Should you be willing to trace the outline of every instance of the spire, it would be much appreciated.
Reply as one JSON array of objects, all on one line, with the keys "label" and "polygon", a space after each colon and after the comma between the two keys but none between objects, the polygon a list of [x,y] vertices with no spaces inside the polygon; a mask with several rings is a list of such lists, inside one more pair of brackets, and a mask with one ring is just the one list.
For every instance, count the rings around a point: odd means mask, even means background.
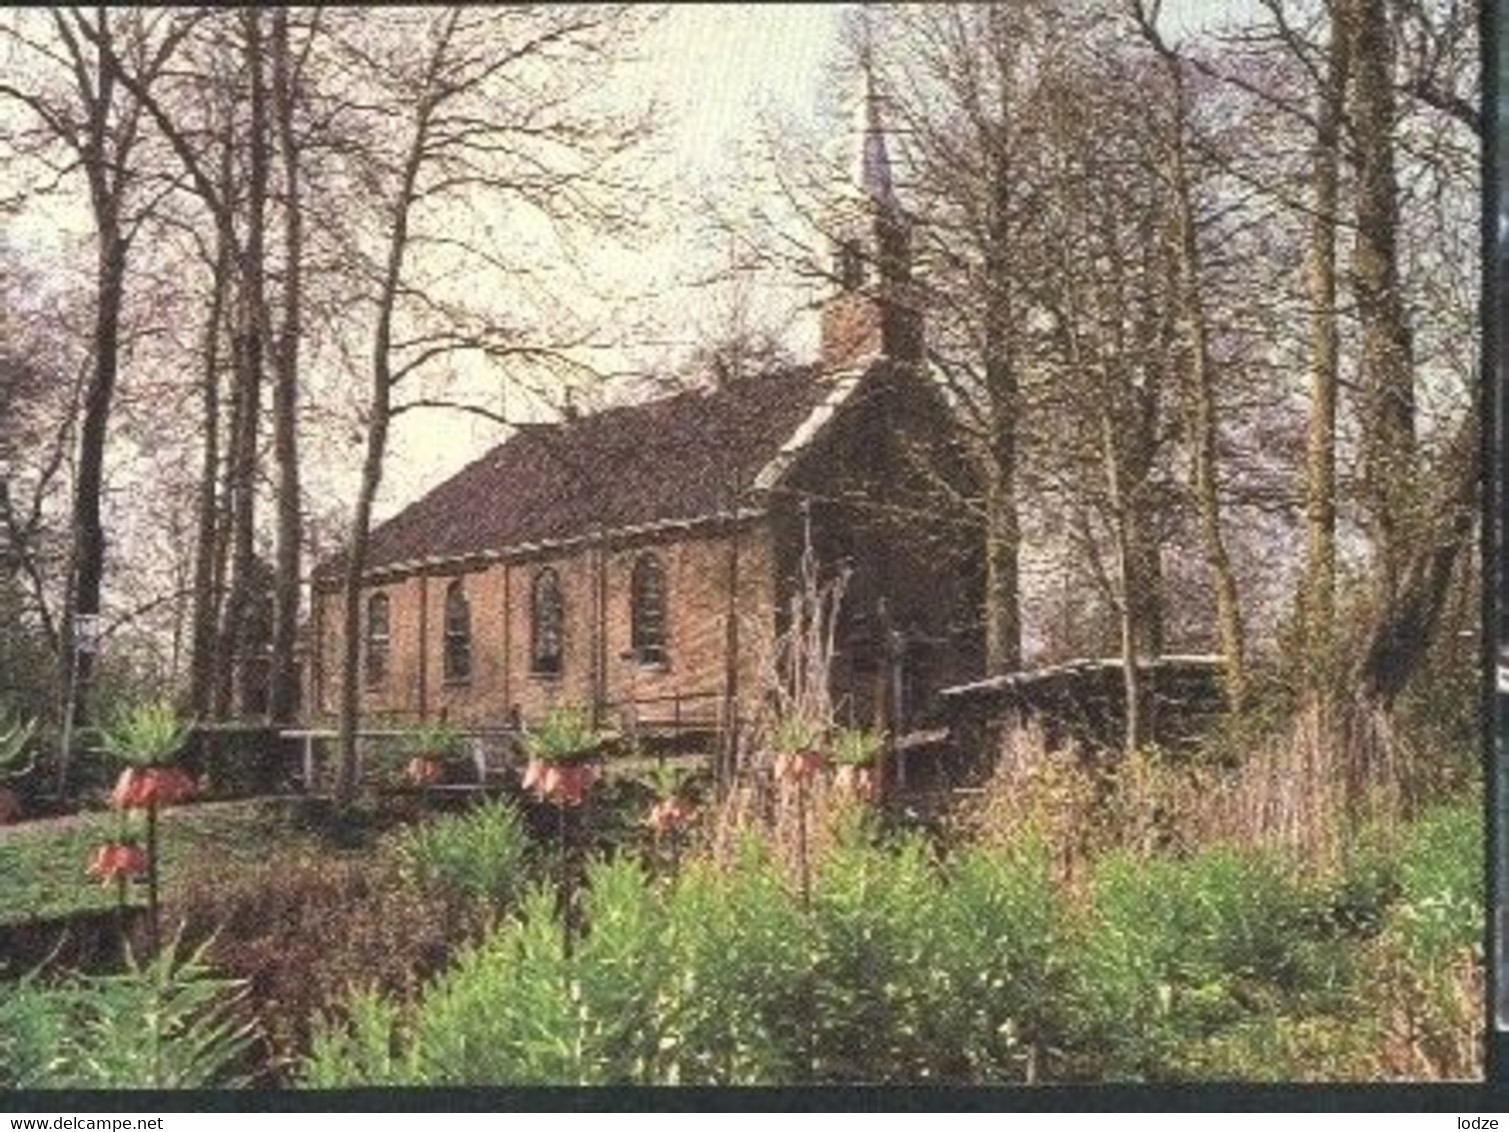
[{"label": "spire", "polygon": [[873,66],[867,58],[863,66],[864,93],[860,111],[862,118],[858,132],[860,137],[859,166],[856,172],[855,182],[863,194],[872,204],[890,209],[900,207],[895,194],[890,156],[888,152],[880,98],[875,88]]},{"label": "spire", "polygon": [[918,298],[911,284],[910,224],[896,191],[873,53],[868,38],[861,40],[859,70],[863,85],[849,144],[855,145],[854,162],[836,203],[834,233],[836,292],[823,304],[820,361],[824,372],[836,372],[869,358],[882,357],[913,363],[922,356],[922,326]]}]

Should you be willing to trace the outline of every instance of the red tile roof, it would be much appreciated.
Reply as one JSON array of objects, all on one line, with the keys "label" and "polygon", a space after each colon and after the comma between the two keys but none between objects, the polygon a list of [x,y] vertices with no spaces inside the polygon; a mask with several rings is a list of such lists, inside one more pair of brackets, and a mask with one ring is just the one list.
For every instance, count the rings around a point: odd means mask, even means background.
[{"label": "red tile roof", "polygon": [[[833,387],[808,367],[738,380],[714,390],[694,390],[651,402],[607,410],[565,422],[524,428],[373,530],[367,568],[374,570],[424,559],[460,557],[662,522],[703,518],[726,510],[742,496]],[[326,577],[340,565],[334,558],[318,571]]]}]

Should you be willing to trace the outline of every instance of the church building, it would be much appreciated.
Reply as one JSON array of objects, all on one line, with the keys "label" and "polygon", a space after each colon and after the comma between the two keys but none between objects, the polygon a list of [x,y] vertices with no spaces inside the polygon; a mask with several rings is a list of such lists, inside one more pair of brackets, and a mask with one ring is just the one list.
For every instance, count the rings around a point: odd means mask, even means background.
[{"label": "church building", "polygon": [[[911,283],[909,224],[895,194],[884,135],[871,97],[866,105],[851,209],[835,243],[835,290],[821,310],[821,348],[816,364],[746,377],[648,402],[526,427],[373,530],[362,598],[361,709],[366,720],[403,724],[437,716],[478,725],[537,719],[554,704],[579,705],[603,722],[635,717],[719,726],[731,717],[751,719],[769,695],[775,641],[787,629],[807,547],[823,577],[848,576],[837,622],[831,692],[841,718],[865,725],[907,726],[941,687],[979,672],[979,537],[939,500],[971,489],[950,407],[924,364],[922,321]],[[336,712],[342,651],[340,574],[331,564],[315,572],[306,701],[317,720]]]}]

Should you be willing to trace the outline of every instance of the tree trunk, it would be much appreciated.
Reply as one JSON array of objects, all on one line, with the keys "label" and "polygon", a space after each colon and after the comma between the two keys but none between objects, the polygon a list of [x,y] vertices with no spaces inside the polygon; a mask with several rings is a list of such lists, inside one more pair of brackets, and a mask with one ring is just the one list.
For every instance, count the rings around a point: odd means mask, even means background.
[{"label": "tree trunk", "polygon": [[1135,753],[1145,739],[1144,704],[1141,676],[1139,669],[1141,628],[1138,623],[1138,594],[1140,580],[1136,577],[1134,547],[1137,542],[1134,514],[1128,503],[1116,425],[1110,411],[1103,406],[1100,413],[1101,452],[1108,498],[1112,519],[1117,578],[1118,624],[1125,705],[1124,748],[1129,755]]},{"label": "tree trunk", "polygon": [[[85,725],[89,717],[87,693],[94,669],[94,653],[80,650],[74,628],[75,616],[100,614],[106,546],[101,510],[105,452],[109,422],[118,372],[119,328],[128,250],[120,233],[113,201],[99,219],[99,244],[93,338],[94,366],[85,398],[72,517],[74,530],[70,598],[62,626],[62,687],[73,687],[72,711],[74,727]],[[66,764],[71,752],[64,752],[59,775],[59,791],[66,790]]]},{"label": "tree trunk", "polygon": [[[338,721],[339,768],[335,793],[336,806],[346,807],[354,797],[356,787],[361,611],[361,586],[369,541],[372,507],[382,476],[391,409],[393,320],[408,244],[409,221],[429,134],[429,124],[436,102],[426,95],[420,102],[390,230],[387,263],[379,300],[372,355],[372,379],[368,433],[362,478],[355,510],[343,586],[343,632],[341,682]],[[447,47],[448,31],[436,48],[431,68],[437,65]]]},{"label": "tree trunk", "polygon": [[1157,657],[1165,651],[1165,616],[1163,596],[1163,577],[1160,542],[1148,519],[1153,518],[1144,511],[1134,511],[1134,519],[1129,535],[1129,577],[1135,582],[1131,596],[1133,607],[1133,620],[1136,627],[1139,655],[1147,657]]},{"label": "tree trunk", "polygon": [[1170,149],[1179,306],[1189,350],[1193,462],[1192,475],[1200,530],[1216,600],[1218,641],[1225,661],[1228,704],[1232,711],[1240,711],[1245,700],[1246,670],[1243,618],[1237,584],[1223,532],[1218,477],[1218,414],[1202,279],[1203,269],[1187,149],[1188,108],[1180,61],[1172,55],[1165,55],[1176,105]]},{"label": "tree trunk", "polygon": [[[213,572],[213,589],[219,614],[213,672],[213,718],[224,720],[231,715],[233,700],[233,660],[235,615],[232,610],[232,534],[236,492],[235,488],[245,406],[242,394],[245,365],[244,354],[245,342],[237,327],[239,301],[238,297],[224,313],[226,317],[224,332],[230,343],[231,384],[230,411],[226,431],[226,454],[220,470],[221,481],[217,509]],[[234,289],[239,291],[239,282],[234,282]]]},{"label": "tree trunk", "polygon": [[357,732],[359,720],[359,677],[362,579],[369,541],[373,502],[381,483],[389,419],[388,388],[385,363],[375,369],[371,405],[372,412],[358,497],[352,523],[352,531],[342,590],[342,659],[338,725],[338,775],[335,788],[335,800],[338,807],[348,806],[354,798],[357,782]]},{"label": "tree trunk", "polygon": [[[998,71],[1000,120],[981,139],[988,151],[989,178],[986,187],[988,209],[984,235],[985,301],[983,342],[989,465],[985,470],[986,584],[985,594],[986,668],[991,675],[1013,671],[1021,666],[1022,634],[1020,603],[1020,532],[1017,495],[1017,432],[1021,401],[1014,351],[1013,271],[1011,213],[1011,156],[1006,132],[1011,118],[1012,83],[1009,66]],[[1003,33],[992,10],[992,29],[998,42]]]},{"label": "tree trunk", "polygon": [[[93,337],[93,368],[84,399],[72,512],[73,540],[61,636],[60,681],[71,717],[65,724],[65,734],[89,720],[88,694],[94,666],[94,652],[79,651],[74,617],[100,614],[106,547],[101,508],[108,429],[118,375],[119,336],[128,251],[121,213],[125,179],[123,165],[130,146],[129,138],[112,138],[111,117],[115,86],[112,68],[98,66],[95,91],[90,92],[82,58],[78,55],[80,93],[88,112],[87,139],[82,151],[97,239],[96,286]],[[61,750],[56,784],[60,794],[66,791],[71,751]],[[96,33],[101,43],[108,42],[110,31],[108,13],[100,8]],[[76,15],[82,27],[85,17]]]},{"label": "tree trunk", "polygon": [[1374,595],[1379,608],[1391,602],[1399,590],[1411,525],[1415,445],[1412,347],[1400,282],[1398,263],[1399,202],[1393,149],[1397,115],[1392,77],[1393,48],[1388,6],[1381,0],[1340,0],[1351,40],[1352,115],[1357,155],[1356,232],[1352,262],[1362,350],[1362,472],[1365,509],[1374,551]]},{"label": "tree trunk", "polygon": [[[210,526],[201,510],[199,556],[195,574],[201,603],[195,607],[204,620],[196,629],[193,699],[200,710],[207,697],[211,715],[221,719],[230,712],[230,668],[235,612],[220,596],[225,592],[227,543],[231,514],[243,504],[235,489],[247,480],[240,464],[246,430],[247,344],[241,331],[245,295],[239,292],[233,305],[228,290],[219,300],[223,317],[228,306],[236,310],[237,326],[228,336],[232,344],[233,397],[223,483],[209,544],[201,537]],[[228,150],[222,152],[222,183],[220,189],[204,171],[196,149],[152,95],[148,85],[167,60],[170,50],[206,16],[191,15],[171,30],[149,73],[137,74],[124,65],[114,49],[103,13],[96,27],[75,15],[76,28],[97,48],[101,64],[100,91],[95,101],[108,108],[111,87],[118,81],[132,96],[136,103],[110,166],[117,178],[114,192],[118,201],[127,152],[135,138],[135,110],[145,110],[177,154],[216,222],[218,255],[228,254],[243,285],[246,266],[235,237],[230,184],[233,167]],[[79,70],[83,70],[72,35],[59,16],[57,28],[75,54]],[[206,560],[210,563],[209,601],[203,601],[203,582],[198,573]],[[228,113],[223,146],[234,145],[234,115]],[[208,621],[220,608],[222,617],[210,644]],[[91,193],[98,197],[100,192],[91,173]],[[252,397],[251,426],[254,430],[256,399]],[[213,475],[213,459],[205,463],[207,477]],[[249,530],[240,533],[246,546],[250,545]],[[210,328],[213,335],[223,333],[218,326]],[[231,273],[221,270],[222,279],[229,280]],[[211,491],[207,483],[200,491]]]},{"label": "tree trunk", "polygon": [[1478,421],[1470,410],[1441,460],[1442,476],[1429,513],[1437,518],[1428,537],[1417,539],[1402,566],[1395,600],[1378,611],[1356,671],[1355,683],[1364,701],[1387,708],[1404,689],[1425,658],[1436,635],[1447,600],[1453,570],[1462,551],[1470,545],[1480,512],[1477,505],[1480,476]]},{"label": "tree trunk", "polygon": [[301,268],[303,237],[300,193],[299,152],[293,129],[293,79],[291,75],[287,8],[276,8],[272,15],[273,85],[277,136],[285,174],[282,316],[275,361],[274,412],[275,451],[278,473],[274,615],[269,692],[269,717],[273,723],[292,723],[297,710],[299,688],[295,653],[300,601],[301,505],[297,433],[297,386],[299,338],[301,331],[302,273]]},{"label": "tree trunk", "polygon": [[259,419],[265,348],[264,239],[268,173],[266,93],[263,78],[260,10],[250,7],[242,12],[246,41],[251,118],[248,141],[249,175],[246,245],[239,272],[236,336],[239,340],[237,382],[239,431],[233,435],[232,451],[231,586],[226,608],[224,635],[227,655],[234,667],[231,677],[234,711],[243,715],[256,707],[249,642],[246,631],[257,595],[257,565],[255,559],[255,508]]},{"label": "tree trunk", "polygon": [[991,458],[985,472],[985,640],[987,673],[1000,674],[1017,670],[1021,664],[1021,625],[1019,587],[1019,553],[1020,537],[1016,501],[1014,468],[1015,431],[1011,420],[992,421]]},{"label": "tree trunk", "polygon": [[1327,71],[1319,97],[1315,148],[1312,160],[1312,209],[1307,271],[1310,305],[1310,413],[1307,443],[1306,485],[1308,546],[1303,588],[1297,604],[1302,611],[1306,652],[1305,665],[1312,687],[1332,651],[1335,612],[1336,526],[1336,431],[1339,378],[1339,340],[1337,324],[1336,240],[1338,217],[1340,127],[1347,81],[1349,40],[1344,28],[1333,14]]},{"label": "tree trunk", "polygon": [[[211,301],[204,342],[204,369],[201,382],[203,445],[197,507],[196,557],[193,586],[192,651],[189,700],[191,713],[200,720],[213,716],[218,627],[221,595],[216,570],[221,529],[217,485],[220,457],[220,354],[225,306],[232,263],[231,249],[222,231],[218,236]],[[223,148],[222,171],[229,178],[231,146],[228,137]]]}]

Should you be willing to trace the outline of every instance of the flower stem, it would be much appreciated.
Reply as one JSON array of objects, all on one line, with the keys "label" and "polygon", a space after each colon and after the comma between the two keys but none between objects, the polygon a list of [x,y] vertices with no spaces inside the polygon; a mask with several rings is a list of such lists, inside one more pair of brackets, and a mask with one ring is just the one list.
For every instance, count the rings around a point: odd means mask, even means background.
[{"label": "flower stem", "polygon": [[810,908],[810,873],[808,857],[807,832],[807,800],[805,778],[799,778],[797,784],[798,834],[798,859],[801,899],[804,910]]},{"label": "flower stem", "polygon": [[128,942],[127,936],[128,930],[128,924],[126,910],[127,877],[124,871],[118,871],[115,876],[116,900],[116,914],[118,933],[122,949],[122,956],[126,953]]},{"label": "flower stem", "polygon": [[159,947],[159,911],[157,802],[150,801],[147,808],[148,875],[149,933],[149,946],[151,955],[155,958]]},{"label": "flower stem", "polygon": [[565,806],[557,802],[557,828],[561,862],[560,889],[562,928],[562,957],[569,961],[573,953],[573,882],[572,855]]}]

